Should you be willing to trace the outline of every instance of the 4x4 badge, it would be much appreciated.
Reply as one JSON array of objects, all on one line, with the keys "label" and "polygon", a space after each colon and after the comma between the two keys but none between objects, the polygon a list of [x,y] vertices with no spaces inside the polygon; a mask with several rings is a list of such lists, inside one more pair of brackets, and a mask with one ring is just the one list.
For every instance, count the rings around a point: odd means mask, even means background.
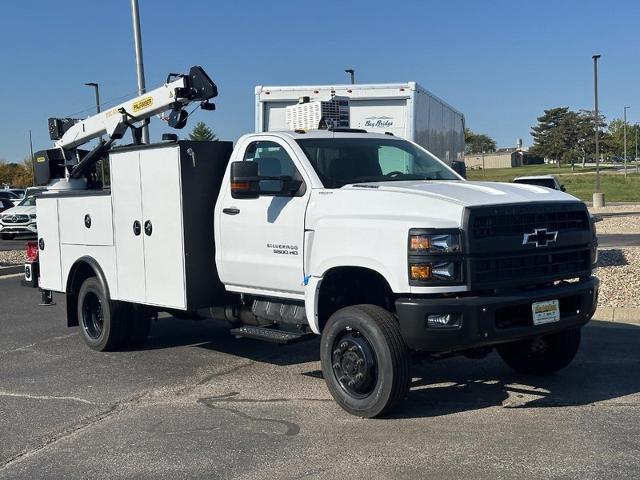
[{"label": "4x4 badge", "polygon": [[535,247],[543,247],[547,245],[556,241],[558,233],[557,231],[547,231],[547,229],[536,229],[531,233],[524,233],[522,245],[535,244]]}]

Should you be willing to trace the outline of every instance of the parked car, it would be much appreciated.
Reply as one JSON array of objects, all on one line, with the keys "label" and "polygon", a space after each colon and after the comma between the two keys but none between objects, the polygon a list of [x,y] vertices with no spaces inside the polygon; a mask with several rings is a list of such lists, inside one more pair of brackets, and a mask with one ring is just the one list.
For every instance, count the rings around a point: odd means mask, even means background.
[{"label": "parked car", "polygon": [[556,190],[563,191],[567,191],[564,185],[560,184],[556,177],[552,175],[541,175],[539,176],[526,176],[516,177],[513,181],[513,183],[524,184],[528,184],[532,185],[545,187]]},{"label": "parked car", "polygon": [[14,207],[14,205],[11,201],[11,200],[4,198],[0,198],[0,213],[1,213],[6,210]]},{"label": "parked car", "polygon": [[19,188],[11,188],[8,190],[17,195],[17,196],[21,198],[21,199],[25,197],[26,191],[25,189]]},{"label": "parked car", "polygon": [[0,198],[8,199],[12,202],[15,207],[19,204],[21,200],[20,196],[7,189],[8,190],[0,190]]},{"label": "parked car", "polygon": [[0,216],[0,237],[4,240],[9,240],[20,234],[37,235],[36,216],[36,199],[34,195],[29,195],[22,200],[19,205],[8,209],[2,212]]}]

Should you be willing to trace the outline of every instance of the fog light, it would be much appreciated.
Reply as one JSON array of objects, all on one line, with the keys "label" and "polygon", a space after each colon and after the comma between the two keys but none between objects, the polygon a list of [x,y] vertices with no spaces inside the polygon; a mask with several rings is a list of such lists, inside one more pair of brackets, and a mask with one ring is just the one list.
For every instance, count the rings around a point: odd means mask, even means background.
[{"label": "fog light", "polygon": [[427,316],[427,327],[432,328],[459,328],[462,322],[462,318],[461,314],[451,313],[444,313],[440,314],[431,314]]}]

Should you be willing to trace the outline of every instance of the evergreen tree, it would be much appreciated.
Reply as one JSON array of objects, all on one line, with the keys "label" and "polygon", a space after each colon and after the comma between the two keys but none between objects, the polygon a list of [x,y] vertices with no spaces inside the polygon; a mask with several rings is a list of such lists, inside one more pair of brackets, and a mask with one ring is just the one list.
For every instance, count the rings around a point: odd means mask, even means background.
[{"label": "evergreen tree", "polygon": [[212,141],[217,139],[217,138],[213,131],[203,122],[198,122],[194,127],[192,131],[189,135],[189,139],[191,140],[208,141]]},{"label": "evergreen tree", "polygon": [[576,142],[576,129],[575,127],[578,115],[577,113],[570,111],[568,107],[559,107],[545,110],[543,115],[537,118],[538,124],[532,128],[531,134],[534,140],[531,152],[555,160],[560,166],[560,160],[567,151],[573,150]]}]

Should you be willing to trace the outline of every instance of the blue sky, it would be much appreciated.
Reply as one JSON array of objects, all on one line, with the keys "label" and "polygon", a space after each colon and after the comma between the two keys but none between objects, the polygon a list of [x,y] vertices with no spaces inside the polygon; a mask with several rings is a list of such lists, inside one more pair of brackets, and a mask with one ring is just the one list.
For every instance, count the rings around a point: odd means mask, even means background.
[{"label": "blue sky", "polygon": [[[415,80],[463,112],[469,128],[493,136],[500,146],[511,146],[519,136],[530,144],[529,128],[545,108],[564,105],[577,109],[593,106],[592,53],[601,53],[600,84],[601,108],[609,119],[622,116],[623,105],[630,105],[629,121],[640,121],[640,93],[638,89],[640,40],[637,29],[640,7],[637,1],[435,1],[272,1],[140,0],[145,67],[148,88],[163,82],[168,72],[186,72],[191,64],[202,64],[219,86],[216,112],[196,111],[190,124],[203,119],[221,138],[234,140],[254,128],[254,85],[346,83],[344,68],[355,67],[358,83],[372,83]],[[0,159],[18,161],[28,154],[28,130],[33,130],[34,149],[49,148],[47,117],[69,115],[93,106],[93,91],[82,84],[92,81],[100,82],[103,101],[135,93],[136,83],[129,0],[66,0],[61,2],[21,0],[4,2],[0,23],[0,71],[2,75],[0,129]]]}]

